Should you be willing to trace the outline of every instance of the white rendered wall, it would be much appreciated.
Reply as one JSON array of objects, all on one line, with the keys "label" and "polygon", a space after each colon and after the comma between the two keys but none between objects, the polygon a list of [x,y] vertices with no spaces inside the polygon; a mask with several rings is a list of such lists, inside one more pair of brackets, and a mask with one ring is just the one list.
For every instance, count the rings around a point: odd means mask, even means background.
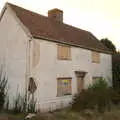
[{"label": "white rendered wall", "polygon": [[10,100],[11,101],[13,100],[13,96],[15,98],[17,91],[21,93],[25,92],[25,84],[26,66],[26,47],[27,39],[28,39],[25,33],[19,24],[16,20],[13,13],[12,12],[9,8],[7,8],[0,22],[0,64],[4,65],[4,69],[6,69],[6,72],[8,79],[9,90],[8,88]]},{"label": "white rendered wall", "polygon": [[[46,40],[34,39],[35,40],[31,43],[35,42],[38,44],[40,44],[40,48],[37,50],[40,50],[40,56],[38,64],[37,63],[36,67],[31,67],[31,77],[32,75],[35,79],[38,87],[36,94],[39,104],[40,102],[40,107],[50,108],[52,104],[54,107],[58,102],[59,104],[61,100],[63,104],[65,101],[69,101],[71,100],[71,96],[56,97],[57,93],[57,78],[60,77],[72,77],[72,94],[75,94],[77,91],[75,71],[83,71],[87,72],[87,73],[85,77],[85,82],[84,87],[86,88],[92,81],[92,77],[95,76],[103,76],[108,81],[109,85],[112,85],[112,68],[111,55],[100,53],[100,63],[92,63],[92,52],[89,50],[84,49],[77,47],[71,47],[71,50],[72,60],[58,60],[57,57],[57,43],[45,41]],[[32,48],[31,51],[32,53]]]}]

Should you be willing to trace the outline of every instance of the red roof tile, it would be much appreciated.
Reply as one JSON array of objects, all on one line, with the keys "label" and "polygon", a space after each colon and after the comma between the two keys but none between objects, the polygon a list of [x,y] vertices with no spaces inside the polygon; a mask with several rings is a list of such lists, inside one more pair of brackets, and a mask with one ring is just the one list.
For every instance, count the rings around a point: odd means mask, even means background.
[{"label": "red roof tile", "polygon": [[33,37],[38,38],[42,37],[46,38],[50,40],[57,40],[59,42],[64,42],[73,45],[80,46],[84,48],[90,49],[91,50],[95,50],[101,52],[110,53],[110,51],[101,43],[100,43],[98,39],[89,32],[84,30],[79,29],[69,25],[56,21],[47,17],[30,11],[12,4],[8,4],[15,12],[17,16],[21,21],[29,30],[31,33]]}]

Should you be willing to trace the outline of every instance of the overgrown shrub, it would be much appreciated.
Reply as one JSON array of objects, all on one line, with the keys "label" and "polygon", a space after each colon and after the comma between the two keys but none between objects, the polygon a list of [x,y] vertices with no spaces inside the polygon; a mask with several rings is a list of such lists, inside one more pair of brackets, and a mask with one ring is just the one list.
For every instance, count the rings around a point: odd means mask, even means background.
[{"label": "overgrown shrub", "polygon": [[94,101],[96,106],[99,112],[100,110],[101,112],[105,110],[106,109],[110,108],[110,103],[111,105],[110,101],[111,103],[110,99],[111,95],[110,97],[110,92],[108,86],[108,85],[105,79],[101,78],[102,79],[98,79],[91,87],[89,85],[88,90],[88,91],[91,90],[94,92],[94,97],[95,101]]},{"label": "overgrown shrub", "polygon": [[91,83],[88,87],[88,89],[99,90],[104,90],[108,88],[108,84],[105,79],[101,78],[99,79],[97,79],[95,83],[91,85]]},{"label": "overgrown shrub", "polygon": [[112,88],[108,88],[108,86],[105,80],[103,79],[98,79],[100,80],[96,80],[98,81],[92,85],[91,85],[87,88],[89,89],[83,90],[81,92],[74,96],[72,104],[72,109],[76,111],[78,111],[86,109],[96,109],[100,112],[104,112],[107,108],[108,109],[110,110],[111,106],[111,104],[118,104],[120,101],[120,94]]},{"label": "overgrown shrub", "polygon": [[95,95],[93,91],[91,90],[82,90],[82,91],[74,96],[72,104],[72,109],[75,110],[79,111],[84,109],[89,108],[91,109],[94,108],[95,104],[95,96],[94,98]]}]

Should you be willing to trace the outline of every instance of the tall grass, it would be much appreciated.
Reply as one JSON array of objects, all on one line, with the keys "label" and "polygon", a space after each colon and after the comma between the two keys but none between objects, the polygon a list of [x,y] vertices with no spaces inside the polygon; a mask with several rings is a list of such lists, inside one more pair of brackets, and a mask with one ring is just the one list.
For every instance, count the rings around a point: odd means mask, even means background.
[{"label": "tall grass", "polygon": [[5,71],[3,71],[3,67],[1,67],[0,72],[0,110],[2,110],[4,108],[5,98],[7,95],[7,88],[6,90],[7,86],[8,78],[7,79]]},{"label": "tall grass", "polygon": [[32,99],[31,98],[29,102],[28,102],[26,97],[26,93],[25,95],[22,95],[18,92],[16,95],[16,97],[13,101],[13,108],[12,109],[13,113],[17,114],[18,113],[28,113],[26,112],[35,113],[36,111],[36,100]]},{"label": "tall grass", "polygon": [[32,97],[30,101],[29,100],[28,108],[28,112],[33,113],[37,112],[36,111],[36,100],[34,99],[34,95],[32,93]]}]

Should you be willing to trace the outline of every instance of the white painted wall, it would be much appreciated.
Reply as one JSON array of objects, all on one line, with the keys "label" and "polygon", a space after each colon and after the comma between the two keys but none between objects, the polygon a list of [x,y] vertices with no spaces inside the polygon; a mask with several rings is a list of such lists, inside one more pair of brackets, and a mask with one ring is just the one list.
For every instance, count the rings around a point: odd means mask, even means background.
[{"label": "white painted wall", "polygon": [[14,15],[11,10],[12,9],[7,8],[0,22],[0,64],[4,64],[8,78],[9,92],[10,101],[12,101],[14,96],[14,98],[15,98],[17,91],[17,90],[22,93],[25,91],[25,84],[26,66],[26,45],[28,38],[23,30],[19,24],[16,20]]},{"label": "white painted wall", "polygon": [[112,69],[111,55],[106,54],[102,53],[100,54],[101,56],[101,60],[99,64],[95,63],[92,63],[92,58],[91,60],[92,53],[90,50],[82,49],[83,48],[73,47],[71,48],[72,60],[68,61],[69,60],[57,60],[57,43],[49,42],[44,40],[36,39],[35,39],[33,40],[39,44],[40,44],[40,58],[39,62],[35,68],[32,68],[31,66],[31,77],[32,75],[35,79],[38,86],[37,92],[36,93],[37,98],[38,96],[38,101],[43,108],[44,105],[44,108],[49,108],[52,106],[50,105],[55,106],[59,104],[63,103],[65,103],[65,99],[67,102],[71,100],[71,96],[57,97],[56,98],[57,92],[57,77],[72,77],[72,94],[74,94],[77,92],[76,81],[76,77],[74,71],[86,71],[87,73],[85,79],[85,83],[84,87],[87,87],[92,81],[92,77],[95,76],[102,76],[106,78],[106,80],[108,80],[109,85],[111,85],[112,75]]}]

